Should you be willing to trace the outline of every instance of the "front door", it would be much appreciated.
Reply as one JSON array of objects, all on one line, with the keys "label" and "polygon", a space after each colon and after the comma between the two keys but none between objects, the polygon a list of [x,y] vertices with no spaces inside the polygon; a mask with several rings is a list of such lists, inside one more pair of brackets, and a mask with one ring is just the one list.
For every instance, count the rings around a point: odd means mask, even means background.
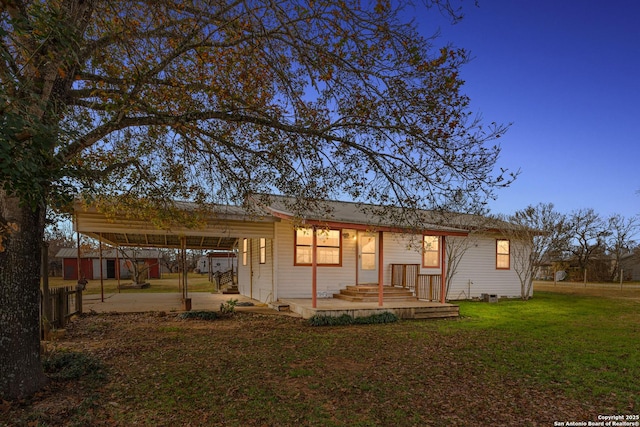
[{"label": "front door", "polygon": [[378,246],[379,242],[377,233],[373,233],[358,231],[357,242],[358,240],[358,284],[377,284],[378,280]]}]

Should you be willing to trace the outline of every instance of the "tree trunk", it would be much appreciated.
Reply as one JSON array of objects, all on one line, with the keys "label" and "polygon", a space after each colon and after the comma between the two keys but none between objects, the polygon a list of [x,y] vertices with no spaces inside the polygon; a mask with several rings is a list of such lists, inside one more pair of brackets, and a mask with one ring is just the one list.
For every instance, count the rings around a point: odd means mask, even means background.
[{"label": "tree trunk", "polygon": [[40,256],[44,227],[44,207],[32,208],[20,205],[18,198],[8,196],[0,189],[0,371],[0,398],[21,398],[32,394],[44,386],[47,380],[43,372],[40,357],[40,321],[39,317],[40,295]]}]

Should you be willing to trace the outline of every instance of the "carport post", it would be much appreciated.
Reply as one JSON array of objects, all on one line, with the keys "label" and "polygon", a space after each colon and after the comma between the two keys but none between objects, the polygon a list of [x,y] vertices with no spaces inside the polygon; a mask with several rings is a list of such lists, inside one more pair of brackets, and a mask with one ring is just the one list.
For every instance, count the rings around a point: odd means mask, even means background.
[{"label": "carport post", "polygon": [[182,266],[183,288],[183,299],[187,299],[188,295],[187,282],[187,276],[186,253],[186,237],[181,237],[181,250]]},{"label": "carport post", "polygon": [[[80,240],[80,236],[79,231],[76,231],[77,243],[77,281],[81,280],[81,259]],[[76,220],[76,230],[78,229],[77,226],[77,217]]]},{"label": "carport post", "polygon": [[103,266],[103,254],[102,237],[102,233],[100,233],[99,236],[99,265],[101,289],[101,302],[104,302],[104,287]]},{"label": "carport post", "polygon": [[118,289],[118,293],[121,293],[120,272],[120,264],[119,255],[120,247],[116,245],[116,272]]}]

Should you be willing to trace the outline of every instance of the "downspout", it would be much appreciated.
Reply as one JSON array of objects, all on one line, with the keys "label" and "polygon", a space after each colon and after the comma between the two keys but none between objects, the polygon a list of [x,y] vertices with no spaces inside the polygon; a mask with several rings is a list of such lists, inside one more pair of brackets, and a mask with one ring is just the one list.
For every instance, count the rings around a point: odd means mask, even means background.
[{"label": "downspout", "polygon": [[278,260],[276,250],[276,240],[275,242],[276,237],[275,230],[274,232],[274,236],[271,240],[271,278],[272,286],[271,294],[272,302],[277,301],[277,295],[275,283],[277,282],[277,271],[276,264]]}]

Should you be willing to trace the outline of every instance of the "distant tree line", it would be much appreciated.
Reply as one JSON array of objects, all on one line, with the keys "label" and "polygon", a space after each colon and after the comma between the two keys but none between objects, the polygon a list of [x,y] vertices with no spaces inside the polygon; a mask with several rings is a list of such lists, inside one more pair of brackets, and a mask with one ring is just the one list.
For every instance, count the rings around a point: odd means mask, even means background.
[{"label": "distant tree line", "polygon": [[533,243],[531,253],[524,254],[523,265],[529,263],[529,281],[545,269],[552,275],[554,271],[563,270],[567,272],[569,280],[611,281],[626,280],[620,264],[623,259],[634,255],[640,263],[640,248],[637,239],[640,228],[640,216],[626,217],[620,214],[614,214],[604,217],[591,208],[577,209],[567,214],[556,211],[551,203],[540,203],[516,212],[512,215],[501,217],[511,225],[502,231],[506,236],[529,240]]}]

